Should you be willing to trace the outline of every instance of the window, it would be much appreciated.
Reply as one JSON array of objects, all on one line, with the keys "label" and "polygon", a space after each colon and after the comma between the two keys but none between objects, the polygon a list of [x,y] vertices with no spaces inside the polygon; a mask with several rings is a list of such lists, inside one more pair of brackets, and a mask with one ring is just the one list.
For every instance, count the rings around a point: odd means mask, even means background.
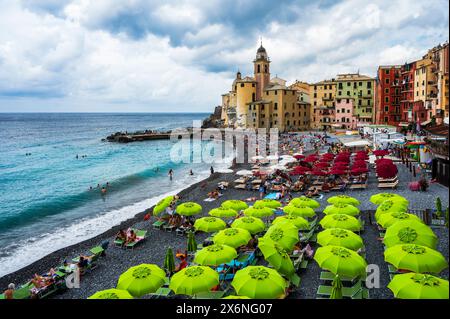
[{"label": "window", "polygon": [[260,66],[258,63],[257,68],[257,73],[260,73],[261,69],[260,70]]},{"label": "window", "polygon": [[367,88],[371,88],[372,87],[371,83],[373,82],[368,81],[367,84]]},{"label": "window", "polygon": [[347,113],[350,113],[350,109],[349,110],[348,108]]},{"label": "window", "polygon": [[338,89],[342,89],[343,87],[342,83],[340,82],[338,85]]},{"label": "window", "polygon": [[314,98],[317,98],[317,93],[314,93]]},{"label": "window", "polygon": [[385,102],[388,103],[389,101],[389,97],[385,97]]},{"label": "window", "polygon": [[264,121],[262,121],[261,124],[264,125]]},{"label": "window", "polygon": [[388,122],[388,117],[384,117],[384,122]]},{"label": "window", "polygon": [[275,89],[274,94],[277,95],[277,90],[276,91]]},{"label": "window", "polygon": [[385,78],[385,83],[388,84],[389,84],[390,81],[388,77],[386,80]]},{"label": "window", "polygon": [[385,106],[384,111],[387,112],[389,111],[389,107],[387,106]]},{"label": "window", "polygon": [[347,104],[350,103],[350,99],[346,99],[346,102]]},{"label": "window", "polygon": [[386,94],[389,94],[389,88],[386,88],[385,91]]},{"label": "window", "polygon": [[350,91],[347,91],[347,96],[351,95],[350,94]]},{"label": "window", "polygon": [[286,90],[283,90],[283,94],[286,95]]},{"label": "window", "polygon": [[351,83],[349,82],[347,82],[347,86],[351,86]]},{"label": "window", "polygon": [[385,71],[385,75],[386,73],[388,75],[390,70],[388,69],[386,69]]},{"label": "window", "polygon": [[314,102],[314,106],[317,106],[317,102],[315,100]]},{"label": "window", "polygon": [[362,82],[359,82],[358,85],[361,86],[362,86]]},{"label": "window", "polygon": [[367,93],[369,95],[371,95],[371,90],[368,90]]},{"label": "window", "polygon": [[243,87],[244,87],[244,83],[241,83],[240,86]]},{"label": "window", "polygon": [[341,108],[341,112],[344,113],[345,113],[345,108]]},{"label": "window", "polygon": [[278,109],[278,105],[276,101],[274,104],[274,110],[277,110]]},{"label": "window", "polygon": [[315,92],[317,90],[317,86],[315,84],[314,88]]},{"label": "window", "polygon": [[256,99],[255,94],[256,93],[252,93],[252,100],[254,103]]},{"label": "window", "polygon": [[337,113],[339,113],[339,109],[338,108]]},{"label": "window", "polygon": [[268,67],[269,66],[265,65],[265,73],[268,73]]},{"label": "window", "polygon": [[342,91],[338,91],[338,94],[339,96],[342,95]]}]

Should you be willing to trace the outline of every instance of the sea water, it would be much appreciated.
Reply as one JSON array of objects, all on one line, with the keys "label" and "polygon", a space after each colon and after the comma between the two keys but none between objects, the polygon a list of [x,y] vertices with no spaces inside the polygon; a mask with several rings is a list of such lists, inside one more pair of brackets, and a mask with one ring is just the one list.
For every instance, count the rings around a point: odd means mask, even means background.
[{"label": "sea water", "polygon": [[[167,130],[192,126],[193,121],[207,118],[206,114],[73,114],[41,114],[0,114],[0,277],[29,264],[56,250],[93,237],[105,231],[151,206],[168,194],[173,194],[209,176],[211,164],[203,163],[189,164],[171,162],[170,153],[173,142],[166,140],[138,142],[126,144],[103,142],[102,138],[117,131],[156,130]],[[109,182],[107,194],[102,196],[100,189]],[[168,178],[168,169],[174,169],[174,177],[172,181]],[[214,164],[215,169],[224,168],[229,164]],[[191,168],[194,173],[193,177],[188,174]]]}]

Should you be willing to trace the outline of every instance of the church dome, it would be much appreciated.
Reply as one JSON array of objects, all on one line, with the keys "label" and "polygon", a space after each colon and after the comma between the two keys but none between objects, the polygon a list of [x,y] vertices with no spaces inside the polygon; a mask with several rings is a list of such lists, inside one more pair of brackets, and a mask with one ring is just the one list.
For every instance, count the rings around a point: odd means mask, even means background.
[{"label": "church dome", "polygon": [[257,51],[256,58],[257,60],[262,59],[266,59],[268,58],[266,50],[262,45],[262,43],[260,47],[259,47]]}]

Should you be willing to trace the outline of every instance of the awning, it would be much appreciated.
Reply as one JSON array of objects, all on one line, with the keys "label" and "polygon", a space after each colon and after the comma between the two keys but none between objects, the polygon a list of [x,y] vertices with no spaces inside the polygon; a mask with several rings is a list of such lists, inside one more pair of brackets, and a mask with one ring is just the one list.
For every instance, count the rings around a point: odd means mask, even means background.
[{"label": "awning", "polygon": [[422,127],[423,126],[427,125],[431,123],[431,120],[426,120],[428,121],[421,122]]},{"label": "awning", "polygon": [[362,146],[371,145],[371,142],[370,142],[366,140],[356,140],[358,141],[353,141],[344,143],[344,146],[349,147],[355,147]]}]

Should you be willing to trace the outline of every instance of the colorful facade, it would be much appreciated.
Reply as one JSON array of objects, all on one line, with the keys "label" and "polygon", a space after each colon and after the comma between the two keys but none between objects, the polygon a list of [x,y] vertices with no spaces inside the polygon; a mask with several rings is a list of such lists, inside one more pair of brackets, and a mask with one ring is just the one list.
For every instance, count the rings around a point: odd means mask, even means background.
[{"label": "colorful facade", "polygon": [[401,98],[401,65],[393,65],[391,66],[379,66],[377,73],[375,107],[375,123],[380,124],[384,124],[398,126],[401,120],[401,108],[400,104]]},{"label": "colorful facade", "polygon": [[355,74],[341,74],[337,76],[336,83],[337,83],[336,90],[336,99],[354,99],[354,107],[353,114],[357,119],[358,125],[366,125],[374,122],[374,115],[375,79],[368,76],[357,73]]},{"label": "colorful facade", "polygon": [[331,128],[335,122],[335,109],[336,87],[336,83],[334,79],[323,81],[310,85],[310,94],[311,105],[310,120],[311,128],[323,130]]},{"label": "colorful facade", "polygon": [[354,99],[345,98],[345,99],[336,99],[335,116],[335,127],[345,129],[357,129],[357,118],[353,115],[354,105]]}]

